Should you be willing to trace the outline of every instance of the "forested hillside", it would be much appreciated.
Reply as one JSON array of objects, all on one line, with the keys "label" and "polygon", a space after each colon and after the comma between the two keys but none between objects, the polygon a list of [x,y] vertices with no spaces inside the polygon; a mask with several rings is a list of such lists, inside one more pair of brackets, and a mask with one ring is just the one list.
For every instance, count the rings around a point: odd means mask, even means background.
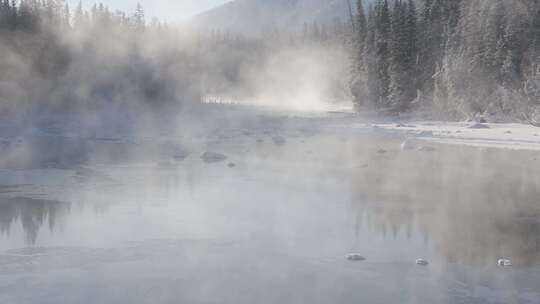
[{"label": "forested hillside", "polygon": [[347,81],[348,77],[344,44],[348,32],[346,24],[338,21],[329,26],[315,23],[305,27],[303,31],[282,33],[271,32],[253,38],[224,31],[196,31],[188,27],[170,26],[155,20],[147,21],[142,7],[138,6],[132,14],[112,10],[101,4],[86,9],[80,4],[71,10],[64,1],[56,0],[40,1],[26,0],[19,2],[3,1],[0,7],[0,112],[4,114],[23,113],[44,113],[44,109],[55,111],[86,113],[100,111],[125,113],[130,108],[153,110],[167,105],[180,110],[184,105],[197,103],[206,96],[225,96],[230,99],[271,99],[265,93],[276,92],[274,104],[286,103],[308,91],[311,96],[322,94],[329,98],[333,96],[348,99]]},{"label": "forested hillside", "polygon": [[[186,65],[194,56],[193,46],[179,43],[179,33],[156,21],[150,23],[146,22],[142,7],[138,6],[133,14],[111,11],[103,5],[95,5],[88,10],[83,9],[81,4],[72,11],[64,1],[46,1],[27,0],[19,2],[3,1],[0,10],[0,109],[3,113],[15,110],[24,112],[41,111],[45,108],[67,111],[108,108],[113,111],[116,106],[136,103],[157,105],[171,99],[190,99],[197,93],[193,85],[196,65]],[[177,73],[181,68],[185,73]]]},{"label": "forested hillside", "polygon": [[348,6],[347,0],[236,0],[210,10],[194,17],[193,22],[196,27],[200,29],[229,31],[233,33],[239,33],[251,35],[259,35],[265,32],[274,31],[288,32],[301,30],[305,24],[311,24],[316,23],[320,24],[330,25],[338,19],[342,21],[350,19],[350,12]]},{"label": "forested hillside", "polygon": [[357,108],[369,107],[391,113],[423,109],[428,109],[444,119],[463,119],[480,115],[521,119],[540,124],[540,2],[536,0],[425,0],[421,1],[405,0],[378,0],[374,6],[366,6],[359,0],[355,24],[355,68],[353,73],[352,90]]}]

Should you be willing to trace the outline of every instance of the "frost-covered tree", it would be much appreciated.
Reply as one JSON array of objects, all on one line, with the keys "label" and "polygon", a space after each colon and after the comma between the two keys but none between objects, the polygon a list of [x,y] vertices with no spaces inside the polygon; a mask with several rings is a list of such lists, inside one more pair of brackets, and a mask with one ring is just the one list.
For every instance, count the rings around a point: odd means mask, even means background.
[{"label": "frost-covered tree", "polygon": [[146,25],[144,9],[140,3],[137,3],[136,9],[134,14],[133,17],[133,25],[135,29],[140,30],[144,29],[145,25]]},{"label": "frost-covered tree", "polygon": [[[357,91],[363,86],[355,86],[355,95],[368,100],[356,101],[356,104],[373,105],[379,109],[401,112],[413,109],[411,102],[420,91],[422,103],[414,103],[415,106],[431,107],[435,110],[453,118],[473,116],[478,112],[485,114],[502,115],[520,112],[511,108],[520,108],[530,96],[536,97],[532,90],[522,89],[536,72],[535,68],[540,60],[540,2],[536,0],[417,0],[395,0],[391,2],[378,0],[368,13],[366,32],[362,33],[363,43],[356,52],[363,57],[356,60],[355,64],[361,63],[363,67],[353,79],[364,79],[364,89],[369,93],[361,95]],[[363,17],[358,13],[358,21]]]}]

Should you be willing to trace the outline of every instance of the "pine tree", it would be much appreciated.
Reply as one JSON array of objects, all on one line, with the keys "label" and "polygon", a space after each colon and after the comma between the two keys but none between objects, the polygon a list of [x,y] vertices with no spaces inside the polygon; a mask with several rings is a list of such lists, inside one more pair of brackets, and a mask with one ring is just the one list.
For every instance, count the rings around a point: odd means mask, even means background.
[{"label": "pine tree", "polygon": [[405,29],[408,45],[407,43],[406,60],[406,69],[412,74],[413,82],[411,90],[413,90],[412,96],[416,94],[417,86],[416,82],[415,77],[417,73],[418,49],[418,22],[417,11],[415,3],[413,0],[409,0],[406,15],[406,31]]},{"label": "pine tree", "polygon": [[388,0],[379,0],[378,4],[377,19],[378,22],[376,23],[378,30],[376,45],[376,50],[377,72],[380,87],[378,99],[376,103],[379,108],[383,109],[387,109],[391,107],[390,100],[389,102],[391,80],[390,76],[391,60],[391,22],[391,15]]},{"label": "pine tree", "polygon": [[363,48],[363,43],[365,39],[366,33],[366,18],[363,4],[363,0],[358,0],[357,5],[356,26],[357,36],[357,40],[359,44],[358,46],[359,48]]},{"label": "pine tree", "polygon": [[71,14],[69,4],[66,2],[64,6],[62,23],[64,28],[71,28]]},{"label": "pine tree", "polygon": [[82,0],[80,0],[75,10],[73,18],[73,27],[77,29],[81,29],[86,25],[84,12],[82,2]]},{"label": "pine tree", "polygon": [[370,6],[368,12],[366,41],[365,45],[363,65],[365,65],[367,81],[367,100],[362,102],[367,104],[372,107],[377,107],[377,102],[380,95],[380,83],[377,71],[377,60],[376,56],[377,40],[377,29],[378,19],[376,10],[380,7],[377,3],[377,7]]},{"label": "pine tree", "polygon": [[366,49],[367,22],[362,0],[358,0],[357,5],[357,14],[355,18],[355,31],[354,48],[352,59],[353,66],[352,71],[352,77],[350,86],[355,106],[358,108],[364,103],[366,98],[365,94],[367,90],[366,68],[365,63]]},{"label": "pine tree", "polygon": [[38,25],[38,17],[36,16],[36,12],[32,11],[31,3],[27,2],[29,1],[23,0],[25,1],[21,1],[19,8],[18,19],[18,28],[25,31],[35,31]]},{"label": "pine tree", "polygon": [[9,16],[11,9],[9,0],[2,0],[4,1],[0,1],[0,29],[7,29],[9,24]]},{"label": "pine tree", "polygon": [[11,8],[10,9],[8,13],[9,15],[8,24],[9,22],[9,27],[11,30],[15,30],[17,27],[18,19],[17,21],[18,15],[18,9],[17,4],[15,0],[12,0]]},{"label": "pine tree", "polygon": [[421,43],[421,51],[420,56],[422,59],[419,78],[420,85],[420,89],[429,94],[434,88],[433,76],[435,73],[437,66],[441,63],[448,34],[448,27],[444,27],[448,20],[445,20],[443,12],[445,0],[426,0],[422,10],[421,23],[422,31],[420,35]]},{"label": "pine tree", "polygon": [[408,12],[408,4],[397,0],[395,3],[392,14],[391,61],[390,75],[391,79],[390,90],[390,100],[393,111],[400,112],[407,109],[408,99],[409,97],[407,93],[411,86],[409,73],[411,73],[409,65],[409,49],[408,24],[407,20]]},{"label": "pine tree", "polygon": [[485,36],[486,42],[486,63],[489,74],[490,73],[497,77],[499,72],[502,67],[505,60],[505,55],[508,51],[507,44],[504,38],[504,35],[506,27],[506,16],[504,2],[503,0],[494,0],[494,3],[491,9],[487,23],[487,28]]},{"label": "pine tree", "polygon": [[537,59],[540,59],[540,3],[538,3],[532,12],[531,33],[533,43],[532,46],[534,54]]},{"label": "pine tree", "polygon": [[133,18],[133,24],[135,29],[139,31],[144,29],[146,24],[145,17],[144,9],[140,3],[137,3],[136,9]]}]

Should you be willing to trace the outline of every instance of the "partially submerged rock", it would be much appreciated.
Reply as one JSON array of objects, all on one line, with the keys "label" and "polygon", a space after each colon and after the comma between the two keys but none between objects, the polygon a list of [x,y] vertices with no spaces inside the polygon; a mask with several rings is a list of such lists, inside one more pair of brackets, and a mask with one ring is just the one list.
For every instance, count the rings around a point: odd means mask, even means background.
[{"label": "partially submerged rock", "polygon": [[201,155],[201,159],[206,163],[215,163],[225,161],[228,157],[225,155],[220,153],[212,152],[206,152]]},{"label": "partially submerged rock", "polygon": [[229,162],[227,166],[230,168],[232,168],[236,167],[236,164],[232,162],[230,162],[230,164]]},{"label": "partially submerged rock", "polygon": [[421,266],[425,266],[429,265],[429,262],[427,260],[420,258],[416,260],[416,264]]},{"label": "partially submerged rock", "polygon": [[488,125],[484,123],[474,123],[473,125],[469,126],[469,129],[490,129],[489,125]]},{"label": "partially submerged rock", "polygon": [[347,260],[352,261],[364,261],[367,259],[361,255],[357,253],[352,253],[347,255]]},{"label": "partially submerged rock", "polygon": [[500,259],[499,259],[497,263],[498,263],[499,266],[504,267],[511,267],[512,265],[512,263],[510,259],[506,258],[502,258]]},{"label": "partially submerged rock", "polygon": [[386,150],[381,148],[382,149],[380,149],[376,152],[379,154],[385,154],[388,152]]}]

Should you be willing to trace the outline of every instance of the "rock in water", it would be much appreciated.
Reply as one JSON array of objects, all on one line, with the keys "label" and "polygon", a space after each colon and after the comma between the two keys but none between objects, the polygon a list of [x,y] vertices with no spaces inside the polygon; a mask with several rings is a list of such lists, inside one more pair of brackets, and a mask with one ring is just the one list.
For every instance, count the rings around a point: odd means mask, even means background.
[{"label": "rock in water", "polygon": [[231,162],[229,164],[228,162],[228,167],[231,168],[237,167],[236,166],[236,164]]},{"label": "rock in water", "polygon": [[206,163],[215,163],[225,161],[227,158],[228,157],[223,154],[222,154],[214,152],[205,152],[205,153],[201,155],[201,159]]},{"label": "rock in water", "polygon": [[385,154],[388,152],[386,150],[381,148],[382,149],[380,149],[376,152],[379,154]]},{"label": "rock in water", "polygon": [[356,253],[352,253],[347,255],[347,260],[352,261],[362,261],[366,260],[366,258],[359,254]]},{"label": "rock in water", "polygon": [[488,129],[490,128],[489,125],[481,123],[476,123],[474,124],[470,126],[469,125],[469,129]]},{"label": "rock in water", "polygon": [[502,258],[498,260],[498,265],[502,267],[508,267],[512,266],[512,263],[510,259],[504,258]]},{"label": "rock in water", "polygon": [[272,138],[274,139],[273,140],[274,144],[280,146],[285,145],[286,141],[286,139],[282,136],[276,136]]},{"label": "rock in water", "polygon": [[423,259],[417,259],[416,262],[416,264],[421,266],[425,266],[429,265],[429,262],[427,260]]}]

